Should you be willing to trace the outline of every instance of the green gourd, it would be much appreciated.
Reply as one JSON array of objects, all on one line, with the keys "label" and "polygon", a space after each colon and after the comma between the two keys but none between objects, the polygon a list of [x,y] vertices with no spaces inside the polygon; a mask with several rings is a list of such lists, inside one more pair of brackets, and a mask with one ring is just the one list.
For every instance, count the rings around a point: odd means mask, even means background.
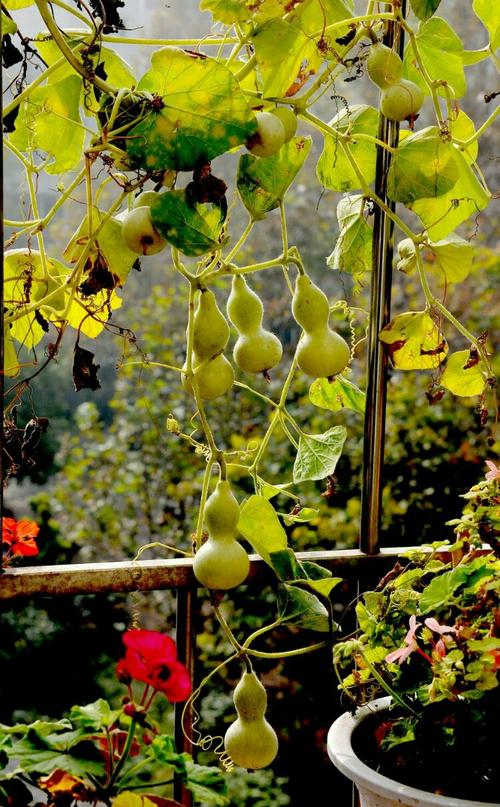
[{"label": "green gourd", "polygon": [[[234,380],[234,369],[222,352],[227,344],[230,332],[228,324],[218,307],[215,296],[211,290],[202,290],[194,317],[193,338],[193,368],[201,398],[205,400],[213,400],[225,394],[232,387]],[[190,379],[183,375],[182,382],[185,389],[193,395],[193,389]]]},{"label": "green gourd", "polygon": [[268,766],[276,757],[278,750],[278,740],[275,731],[265,718],[267,703],[267,696],[264,688],[254,672],[245,672],[235,689],[233,698],[238,717],[235,722],[231,724],[224,737],[225,750],[235,764],[248,769],[258,769]]},{"label": "green gourd", "polygon": [[229,339],[230,333],[229,325],[217,305],[216,297],[211,290],[203,290],[200,295],[194,319],[193,348],[197,358],[202,361],[213,357],[224,350]]},{"label": "green gourd", "polygon": [[253,154],[260,157],[265,157],[270,156],[278,152],[285,142],[285,129],[280,119],[276,116],[269,112],[257,112],[255,115],[257,123],[257,130],[247,143],[246,145],[249,151]]},{"label": "green gourd", "polygon": [[401,80],[403,69],[403,62],[396,52],[382,43],[378,42],[370,47],[367,63],[367,71],[371,80],[381,89],[385,89]]},{"label": "green gourd", "polygon": [[151,218],[150,207],[142,205],[131,209],[125,216],[122,221],[121,232],[123,240],[127,247],[138,255],[152,255],[158,253],[166,247],[167,243],[156,230],[153,225]]},{"label": "green gourd", "polygon": [[[212,400],[222,396],[227,393],[234,383],[234,371],[232,366],[226,357],[222,353],[206,361],[200,361],[195,355],[193,364],[194,372],[197,382],[200,395],[203,400]],[[185,389],[192,394],[194,394],[190,379],[183,375],[182,384]]]},{"label": "green gourd", "polygon": [[204,519],[208,534],[208,538],[196,553],[193,563],[193,570],[196,578],[204,586],[211,589],[227,590],[239,585],[247,578],[249,570],[249,558],[247,553],[235,537],[236,529],[239,518],[239,505],[231,490],[227,480],[220,480],[205,506]]},{"label": "green gourd", "polygon": [[350,350],[348,345],[342,337],[330,329],[328,322],[330,313],[328,299],[322,290],[312,282],[308,275],[298,275],[292,303],[292,310],[294,317],[303,330],[303,334],[297,349],[297,364],[308,375],[315,377],[332,377],[343,371],[350,360]]},{"label": "green gourd", "polygon": [[394,84],[382,92],[380,103],[380,110],[383,115],[390,120],[398,122],[408,119],[414,118],[421,108],[424,101],[424,94],[420,87],[413,82],[402,78],[398,83]]},{"label": "green gourd", "polygon": [[232,323],[239,333],[239,337],[234,347],[233,358],[238,367],[244,371],[252,373],[258,373],[268,371],[280,362],[282,355],[282,346],[278,338],[272,333],[262,327],[263,313],[263,304],[255,292],[251,290],[242,276],[234,276],[230,295],[228,299],[227,307],[228,315]]},{"label": "green gourd", "polygon": [[285,135],[284,140],[285,143],[289,142],[295,135],[297,130],[297,117],[293,110],[288,107],[282,106],[271,111],[271,114],[275,115],[281,122],[284,128]]}]

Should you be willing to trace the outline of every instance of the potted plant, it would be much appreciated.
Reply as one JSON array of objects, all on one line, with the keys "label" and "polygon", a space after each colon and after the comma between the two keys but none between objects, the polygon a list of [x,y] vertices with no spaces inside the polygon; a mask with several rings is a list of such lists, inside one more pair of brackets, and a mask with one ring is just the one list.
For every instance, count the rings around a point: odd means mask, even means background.
[{"label": "potted plant", "polygon": [[[462,518],[455,521],[456,543],[438,541],[428,546],[403,553],[394,567],[372,591],[365,592],[355,608],[359,627],[355,634],[334,647],[334,657],[341,687],[353,706],[353,714],[346,713],[333,723],[328,736],[328,752],[333,763],[359,786],[362,807],[385,807],[394,804],[460,806],[499,803],[500,786],[498,729],[500,713],[500,472],[492,462],[486,479],[472,488],[464,497],[468,500]],[[374,698],[381,690],[387,697]]]}]

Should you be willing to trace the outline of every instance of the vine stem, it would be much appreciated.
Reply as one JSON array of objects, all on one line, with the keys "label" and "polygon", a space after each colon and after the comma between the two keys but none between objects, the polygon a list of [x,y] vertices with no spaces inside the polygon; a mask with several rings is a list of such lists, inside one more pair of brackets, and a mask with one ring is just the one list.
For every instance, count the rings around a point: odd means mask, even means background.
[{"label": "vine stem", "polygon": [[103,35],[99,38],[104,42],[120,44],[140,45],[156,47],[160,46],[169,47],[190,47],[211,46],[218,47],[222,45],[238,44],[240,40],[236,37],[218,37],[202,39],[172,39],[150,38],[133,38],[111,35]]},{"label": "vine stem", "polygon": [[258,658],[269,659],[275,659],[288,658],[301,655],[304,655],[326,647],[330,646],[330,642],[326,641],[322,641],[308,646],[287,651],[273,652],[258,651],[250,649],[245,650],[250,655]]},{"label": "vine stem", "polygon": [[338,138],[339,144],[352,167],[365,197],[373,200],[413,243],[417,244],[421,242],[422,236],[416,234],[403,222],[401,218],[390,209],[384,202],[369,186],[366,182],[345,140],[345,136],[340,133],[309,112],[304,111],[299,113],[299,116],[326,134]]},{"label": "vine stem", "polygon": [[[32,153],[31,156],[31,163],[29,168],[26,168],[26,176],[28,185],[28,189],[32,214],[35,218],[39,219],[39,214],[38,203],[33,178],[33,174],[38,174],[37,170],[32,161]],[[41,232],[38,232],[36,236],[40,254],[40,258],[44,281],[48,281],[50,278],[44,240]]]},{"label": "vine stem", "polygon": [[461,140],[452,138],[452,141],[462,150],[466,149],[482,136],[487,129],[492,125],[500,113],[500,106],[497,106],[480,127],[476,130],[474,134],[466,140]]},{"label": "vine stem", "polygon": [[380,20],[396,20],[396,14],[392,12],[380,12],[382,13],[366,14],[348,18],[338,22],[333,23],[311,34],[308,38],[314,40],[324,38],[326,34],[332,33],[332,32],[346,27],[346,25],[353,25],[364,22],[376,22]]},{"label": "vine stem", "polygon": [[86,68],[76,57],[74,53],[67,43],[63,35],[57,25],[54,18],[51,13],[47,0],[35,0],[36,6],[54,41],[61,53],[72,67],[85,79],[107,95],[114,96],[117,92],[115,88]]},{"label": "vine stem", "polygon": [[255,488],[257,493],[259,487],[257,475],[258,471],[258,466],[266,450],[273,433],[280,420],[280,413],[285,411],[285,404],[289,389],[292,382],[297,365],[297,360],[295,355],[283,386],[278,404],[275,409],[271,417],[271,421],[259,447],[254,459],[249,469],[249,471],[254,481]]},{"label": "vine stem", "polygon": [[239,239],[229,252],[224,258],[224,263],[228,264],[232,259],[240,250],[244,244],[248,237],[255,223],[253,219],[249,219],[249,220]]},{"label": "vine stem", "polygon": [[199,742],[188,736],[184,728],[185,717],[188,710],[199,695],[203,688],[211,679],[214,676],[231,662],[238,658],[240,654],[238,652],[225,659],[212,670],[202,680],[197,688],[192,693],[184,705],[181,717],[181,723],[183,735],[193,746],[197,746]]},{"label": "vine stem", "polygon": [[70,14],[84,23],[90,28],[89,35],[93,34],[92,33],[92,27],[94,27],[94,31],[96,31],[96,27],[92,26],[92,22],[83,14],[79,12],[74,8],[61,0],[51,0],[51,4],[60,8]]}]

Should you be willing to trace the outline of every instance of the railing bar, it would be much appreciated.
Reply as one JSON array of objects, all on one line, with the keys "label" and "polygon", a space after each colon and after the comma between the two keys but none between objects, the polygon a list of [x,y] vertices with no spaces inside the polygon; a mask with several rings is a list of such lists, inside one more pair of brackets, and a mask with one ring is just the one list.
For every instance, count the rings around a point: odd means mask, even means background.
[{"label": "railing bar", "polygon": [[[196,587],[177,589],[176,638],[178,657],[186,666],[192,682],[196,681],[196,644],[195,623]],[[179,703],[174,706],[174,735],[177,752],[185,752],[193,754],[193,747],[185,735],[184,730],[190,737],[192,732],[193,712],[192,705],[188,708],[183,722],[182,717],[185,703]],[[190,792],[176,776],[174,782],[174,798],[186,807],[192,807],[192,797]]]},{"label": "railing bar", "polygon": [[[8,600],[24,596],[45,595],[69,595],[125,592],[137,590],[148,591],[193,587],[197,585],[192,570],[192,559],[177,559],[175,560],[127,561],[90,564],[74,564],[17,568],[7,568],[0,580],[0,600]],[[301,552],[297,553],[298,560],[313,560],[340,575],[363,575],[374,573],[392,561],[409,547],[389,547],[381,550],[380,555],[370,556],[357,549]],[[250,555],[251,563],[248,583],[273,579],[273,574],[258,555]]]},{"label": "railing bar", "polygon": [[[384,454],[387,385],[387,358],[383,346],[378,337],[381,329],[389,322],[392,278],[393,242],[393,221],[376,205],[374,212],[372,278],[368,340],[368,379],[364,436],[360,547],[367,555],[379,552],[379,542],[383,481],[382,477]],[[375,192],[393,211],[396,205],[389,201],[386,194],[386,181],[391,159],[391,152],[377,145]],[[399,135],[399,123],[390,122],[380,114],[378,138],[392,146],[397,146]],[[400,27],[391,21],[383,39],[384,44],[392,48],[395,43],[402,54],[403,36]],[[404,1],[401,12],[405,13]]]}]

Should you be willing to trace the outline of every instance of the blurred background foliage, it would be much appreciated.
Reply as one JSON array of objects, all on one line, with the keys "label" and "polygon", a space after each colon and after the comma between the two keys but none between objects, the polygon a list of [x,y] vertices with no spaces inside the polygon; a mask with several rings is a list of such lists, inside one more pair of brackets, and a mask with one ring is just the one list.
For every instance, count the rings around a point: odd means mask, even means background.
[{"label": "blurred background foliage", "polygon": [[[35,465],[7,483],[5,505],[16,518],[33,517],[41,524],[39,564],[126,559],[150,540],[190,549],[204,461],[165,427],[171,413],[188,433],[194,406],[173,373],[156,366],[138,365],[144,355],[154,362],[183,364],[186,291],[162,255],[143,260],[142,271],[131,275],[115,322],[133,333],[105,333],[96,345],[80,344],[95,350],[102,386],[97,392],[75,392],[71,382],[72,344],[64,344],[58,358],[31,383],[19,406],[18,421],[22,427],[33,415],[49,417],[51,427],[40,443]],[[0,651],[0,721],[58,716],[75,702],[84,703],[99,696],[120,697],[112,670],[121,652],[120,633],[129,625],[131,608],[139,609],[144,627],[171,630],[175,622],[175,597],[168,592],[129,596],[119,595],[21,600],[3,612]],[[381,543],[399,546],[451,537],[451,529],[443,524],[462,510],[461,495],[483,475],[487,429],[481,426],[476,399],[456,399],[449,393],[432,406],[426,398],[432,373],[390,373]],[[281,737],[280,755],[273,769],[246,775],[238,771],[229,778],[231,805],[242,807],[302,806],[334,788],[340,804],[349,804],[350,788],[332,769],[325,752],[326,731],[341,707],[328,653],[258,665],[269,692],[271,718]],[[289,394],[289,410],[307,432],[318,433],[343,422],[349,433],[336,473],[336,493],[325,498],[325,483],[307,483],[298,490],[302,505],[319,510],[314,521],[287,528],[294,550],[355,547],[359,537],[363,416],[349,411],[334,413],[311,406],[307,380],[299,374]],[[335,299],[363,308],[368,306],[369,276],[361,280],[359,296],[353,297],[353,276],[330,271],[324,265],[337,237],[335,211],[339,195],[321,191],[313,171],[319,143],[286,201],[290,242],[298,246],[312,276]],[[488,211],[464,226],[462,235],[475,238],[477,252],[473,273],[461,284],[444,290],[449,307],[474,333],[481,333],[491,321],[491,299],[499,263],[494,252],[498,225]],[[265,431],[269,410],[259,398],[235,386],[230,396],[206,407],[222,444],[241,449],[257,444]],[[265,301],[266,323],[273,326],[285,346],[285,358],[270,382],[241,377],[272,398],[278,391],[298,335],[278,269],[256,276],[253,286]],[[143,33],[176,35],[206,31],[207,18],[194,15],[198,3],[178,0],[159,12],[157,3],[138,3],[129,22],[148,20]],[[244,586],[223,604],[237,635],[243,636],[273,618],[275,598],[271,588],[259,592]],[[232,665],[212,683],[199,707],[204,732],[223,734],[232,713],[231,693],[241,671]],[[200,678],[228,651],[212,619],[209,603],[202,603],[197,624]],[[240,258],[246,262],[273,256],[280,243],[280,221],[276,211],[259,224]],[[284,434],[277,433],[268,450],[265,475],[270,482],[291,480],[294,451]],[[416,278],[399,274],[395,279],[393,312],[423,307]],[[7,160],[6,214],[14,219],[22,215],[23,195],[14,191],[19,181]],[[478,101],[489,80],[480,67],[469,72],[473,105],[465,111],[478,120],[485,115]],[[77,204],[66,214],[51,245],[59,253],[79,223],[80,208]],[[378,102],[366,80],[331,89],[348,97],[349,102]],[[235,203],[234,154],[214,161],[214,171],[228,182],[230,203]],[[261,647],[275,651],[309,639],[284,630],[267,639]],[[347,581],[335,594],[335,610],[340,615],[357,593],[356,581]],[[488,179],[495,170],[491,129],[483,138],[481,167]],[[366,389],[364,345],[360,345],[350,379]],[[457,5],[444,1],[443,10],[463,34],[468,24]],[[247,476],[231,474],[240,502],[251,490]],[[230,229],[236,238],[244,224],[243,212],[235,205]],[[50,207],[54,189],[41,187],[41,215]],[[340,309],[332,319],[347,339],[350,327]],[[335,113],[328,93],[319,112],[327,119]],[[355,322],[357,340],[362,338],[367,319],[361,312]],[[222,308],[228,293],[227,284],[222,280],[216,290]],[[281,495],[277,509],[287,513],[294,501]],[[134,65],[140,73],[147,66],[148,57],[140,53]],[[155,549],[143,557],[172,556]],[[481,45],[468,40],[468,49]]]}]

